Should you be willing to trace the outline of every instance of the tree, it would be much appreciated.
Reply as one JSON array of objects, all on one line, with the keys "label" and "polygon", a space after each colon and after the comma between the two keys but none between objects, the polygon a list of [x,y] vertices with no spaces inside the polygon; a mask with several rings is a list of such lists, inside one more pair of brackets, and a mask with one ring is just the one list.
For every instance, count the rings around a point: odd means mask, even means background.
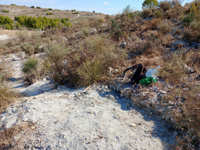
[{"label": "tree", "polygon": [[151,9],[158,6],[158,1],[156,0],[144,0],[143,4],[142,5],[143,8],[146,8]]}]

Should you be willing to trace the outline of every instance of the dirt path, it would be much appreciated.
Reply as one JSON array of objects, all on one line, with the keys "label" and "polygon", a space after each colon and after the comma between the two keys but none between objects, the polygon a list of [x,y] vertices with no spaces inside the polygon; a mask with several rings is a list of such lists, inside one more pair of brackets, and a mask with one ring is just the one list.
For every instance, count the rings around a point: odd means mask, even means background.
[{"label": "dirt path", "polygon": [[[175,140],[176,133],[168,131],[169,125],[159,117],[146,110],[133,106],[131,101],[120,97],[118,93],[112,91],[106,86],[96,85],[86,90],[82,88],[80,89],[69,89],[63,86],[59,86],[56,90],[54,84],[50,81],[40,81],[28,87],[25,87],[21,79],[16,79],[22,75],[20,71],[22,60],[18,57],[12,56],[16,59],[9,60],[13,57],[9,57],[8,63],[17,65],[19,67],[15,67],[16,74],[14,80],[10,82],[11,86],[18,92],[27,95],[23,98],[21,98],[19,102],[8,108],[5,112],[0,115],[0,133],[9,130],[16,130],[16,127],[23,126],[24,128],[20,128],[20,132],[14,134],[10,137],[12,142],[12,149],[45,149],[49,150],[57,149],[62,150],[69,149],[80,150],[84,149],[117,150],[156,150],[169,149],[169,144],[172,144]],[[24,124],[29,124],[25,127]]]}]

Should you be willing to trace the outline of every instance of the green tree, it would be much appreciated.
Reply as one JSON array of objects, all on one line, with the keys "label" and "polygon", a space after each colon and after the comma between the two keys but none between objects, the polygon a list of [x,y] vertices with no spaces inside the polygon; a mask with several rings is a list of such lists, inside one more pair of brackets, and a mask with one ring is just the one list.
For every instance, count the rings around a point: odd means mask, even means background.
[{"label": "green tree", "polygon": [[143,8],[146,8],[151,9],[158,6],[158,4],[159,4],[157,0],[144,0],[143,4],[142,5]]}]

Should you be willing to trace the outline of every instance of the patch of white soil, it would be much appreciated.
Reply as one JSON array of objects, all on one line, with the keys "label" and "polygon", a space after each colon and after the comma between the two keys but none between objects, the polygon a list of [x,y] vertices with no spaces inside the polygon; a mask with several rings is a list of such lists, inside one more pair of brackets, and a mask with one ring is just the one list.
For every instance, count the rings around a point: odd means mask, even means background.
[{"label": "patch of white soil", "polygon": [[0,40],[6,40],[10,38],[8,35],[0,35]]},{"label": "patch of white soil", "polygon": [[[58,149],[83,150],[87,149],[114,150],[159,150],[168,149],[170,144],[172,144],[175,140],[175,136],[174,132],[170,132],[168,128],[168,124],[159,117],[150,113],[148,110],[141,110],[137,107],[133,106],[131,101],[120,97],[118,94],[110,90],[104,86],[94,86],[86,91],[83,89],[69,89],[63,86],[53,90],[49,87],[52,87],[51,83],[45,83],[44,84],[40,83],[36,83],[24,91],[29,97],[23,98],[24,102],[21,102],[7,108],[5,112],[0,115],[0,130],[4,130],[23,123],[24,122],[34,123],[34,128],[31,128],[29,132],[15,136],[13,139],[17,144],[13,145],[13,149],[44,149],[49,150]],[[38,92],[38,89],[43,89],[43,92]]]}]

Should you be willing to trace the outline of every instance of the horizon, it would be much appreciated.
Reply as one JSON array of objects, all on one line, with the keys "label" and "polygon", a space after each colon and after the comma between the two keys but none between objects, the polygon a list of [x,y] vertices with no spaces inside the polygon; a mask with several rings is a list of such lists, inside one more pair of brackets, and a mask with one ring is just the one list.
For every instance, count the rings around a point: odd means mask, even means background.
[{"label": "horizon", "polygon": [[[1,0],[0,6],[1,5],[8,5],[15,4],[20,6],[24,6],[24,5],[28,7],[34,6],[36,7],[38,6],[44,8],[48,8],[64,10],[70,10],[75,9],[78,11],[86,11],[91,12],[95,11],[97,13],[101,13],[111,15],[115,15],[121,13],[126,6],[130,5],[133,11],[140,11],[142,10],[142,6],[143,0],[142,1],[140,0],[135,1],[131,0],[127,0],[123,1],[119,0],[96,0],[95,2],[90,0],[85,0],[84,2],[79,0],[75,1],[61,0],[42,0],[44,1],[38,0],[18,0],[17,2],[14,0]],[[182,4],[185,5],[185,3],[191,2],[193,0],[182,0]]]}]

